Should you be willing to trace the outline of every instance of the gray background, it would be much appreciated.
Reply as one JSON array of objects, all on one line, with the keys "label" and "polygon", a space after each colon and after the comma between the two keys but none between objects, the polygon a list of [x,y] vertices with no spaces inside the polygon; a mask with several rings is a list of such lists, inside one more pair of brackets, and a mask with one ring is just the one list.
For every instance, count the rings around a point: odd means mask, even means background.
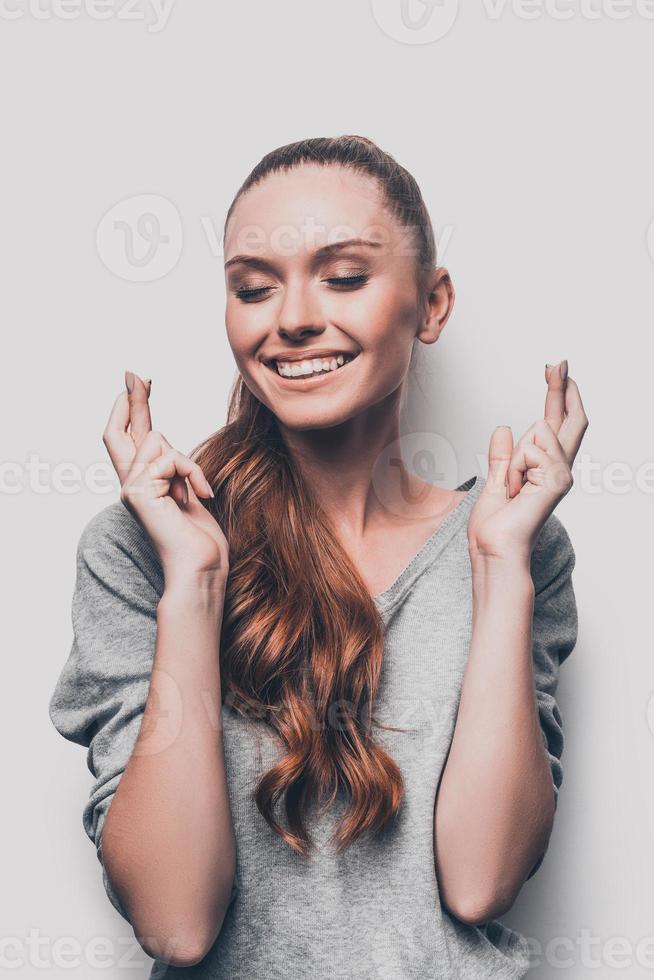
[{"label": "gray background", "polygon": [[[104,895],[96,855],[80,824],[90,781],[84,750],[66,743],[50,725],[46,705],[71,643],[70,605],[77,538],[88,518],[117,497],[117,484],[96,479],[110,471],[100,436],[127,367],[153,379],[154,423],[185,453],[223,422],[234,366],[224,332],[221,232],[226,208],[251,167],[270,149],[301,137],[355,132],[370,136],[413,172],[422,189],[458,293],[455,311],[439,343],[427,351],[408,408],[406,428],[437,433],[454,451],[449,487],[484,469],[493,426],[510,423],[516,439],[543,412],[543,364],[567,357],[591,423],[575,467],[575,486],[557,510],[578,552],[574,580],[580,611],[579,644],[562,672],[559,701],[565,724],[564,783],[549,854],[504,921],[543,944],[533,977],[644,977],[654,970],[652,761],[654,712],[651,660],[652,434],[653,149],[651,127],[653,4],[595,0],[524,3],[407,4],[405,25],[400,0],[173,4],[163,15],[150,5],[6,0],[0,12],[3,164],[0,236],[3,314],[2,513],[5,678],[3,688],[4,782],[0,970],[16,977],[147,977],[150,963]],[[149,260],[148,226],[137,222],[146,213],[159,220],[159,245]]]}]

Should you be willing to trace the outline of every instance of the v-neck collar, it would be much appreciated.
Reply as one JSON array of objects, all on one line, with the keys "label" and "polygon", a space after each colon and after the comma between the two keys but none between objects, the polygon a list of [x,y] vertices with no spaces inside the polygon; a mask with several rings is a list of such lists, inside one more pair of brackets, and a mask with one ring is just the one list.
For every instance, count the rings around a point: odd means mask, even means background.
[{"label": "v-neck collar", "polygon": [[380,610],[384,613],[399,600],[407,586],[420,574],[437,553],[442,550],[457,530],[467,518],[485,482],[485,478],[478,475],[470,478],[454,489],[467,491],[466,495],[448,514],[439,526],[421,547],[389,587],[372,598]]}]

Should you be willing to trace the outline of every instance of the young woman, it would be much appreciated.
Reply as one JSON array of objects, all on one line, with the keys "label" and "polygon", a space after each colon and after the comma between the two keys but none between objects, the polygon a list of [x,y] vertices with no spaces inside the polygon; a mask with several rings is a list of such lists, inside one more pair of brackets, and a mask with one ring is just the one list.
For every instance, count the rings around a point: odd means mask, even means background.
[{"label": "young woman", "polygon": [[417,184],[395,160],[364,137],[306,139],[266,155],[236,194],[225,223],[226,325],[238,372],[226,423],[187,458],[151,427],[148,383],[129,372],[102,437],[122,483],[121,499],[96,515],[81,533],[73,608],[74,644],[50,703],[51,719],[63,736],[88,747],[94,781],[83,824],[96,847],[108,896],[152,957],[154,977],[461,978],[524,977],[529,965],[528,940],[497,921],[544,859],[561,785],[562,720],[554,697],[560,664],[574,648],[577,632],[572,543],[553,510],[572,486],[571,467],[588,422],[566,362],[547,368],[544,413],[514,445],[510,427],[498,426],[489,439],[488,470],[449,490],[420,480],[389,447],[400,437],[399,420],[415,345],[436,343],[453,307],[454,293],[448,271],[436,265],[433,230]]}]

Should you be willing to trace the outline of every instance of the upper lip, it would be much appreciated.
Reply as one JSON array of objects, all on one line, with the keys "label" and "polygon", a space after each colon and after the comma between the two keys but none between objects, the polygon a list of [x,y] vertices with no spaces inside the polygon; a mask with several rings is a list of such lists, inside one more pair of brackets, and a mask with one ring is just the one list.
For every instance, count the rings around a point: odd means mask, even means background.
[{"label": "upper lip", "polygon": [[269,365],[276,362],[312,360],[314,358],[318,358],[328,356],[348,355],[354,357],[360,352],[328,348],[321,348],[321,349],[297,351],[297,349],[288,351],[283,351],[273,356],[263,358],[263,362]]}]

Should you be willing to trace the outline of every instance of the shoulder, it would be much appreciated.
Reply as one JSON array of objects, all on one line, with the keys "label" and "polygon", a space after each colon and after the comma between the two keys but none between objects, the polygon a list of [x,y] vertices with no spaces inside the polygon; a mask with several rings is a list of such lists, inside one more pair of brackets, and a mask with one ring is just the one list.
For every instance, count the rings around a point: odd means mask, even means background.
[{"label": "shoulder", "polygon": [[537,593],[545,588],[556,579],[565,578],[570,576],[575,565],[576,555],[568,531],[559,517],[553,512],[545,521],[536,539],[531,557],[531,573]]},{"label": "shoulder", "polygon": [[106,581],[138,571],[154,586],[160,591],[163,584],[163,574],[159,560],[148,534],[120,500],[108,505],[97,513],[84,525],[79,538],[77,549],[78,566],[91,570],[97,577]]},{"label": "shoulder", "polygon": [[80,543],[90,545],[111,542],[115,544],[126,543],[145,534],[136,520],[122,503],[120,500],[106,506],[90,518],[84,526],[80,536]]},{"label": "shoulder", "polygon": [[535,590],[533,625],[534,659],[537,685],[542,691],[552,695],[549,685],[556,683],[557,668],[566,660],[576,645],[579,625],[577,603],[572,575],[575,564],[575,554],[568,532],[560,519],[553,512],[545,522],[533,548],[531,559],[531,574]]},{"label": "shoulder", "polygon": [[120,500],[108,505],[91,517],[82,530],[79,540],[80,548],[97,548],[111,550],[136,548],[140,551],[145,551],[151,557],[156,555],[152,547],[149,537],[141,525],[126,508]]}]

